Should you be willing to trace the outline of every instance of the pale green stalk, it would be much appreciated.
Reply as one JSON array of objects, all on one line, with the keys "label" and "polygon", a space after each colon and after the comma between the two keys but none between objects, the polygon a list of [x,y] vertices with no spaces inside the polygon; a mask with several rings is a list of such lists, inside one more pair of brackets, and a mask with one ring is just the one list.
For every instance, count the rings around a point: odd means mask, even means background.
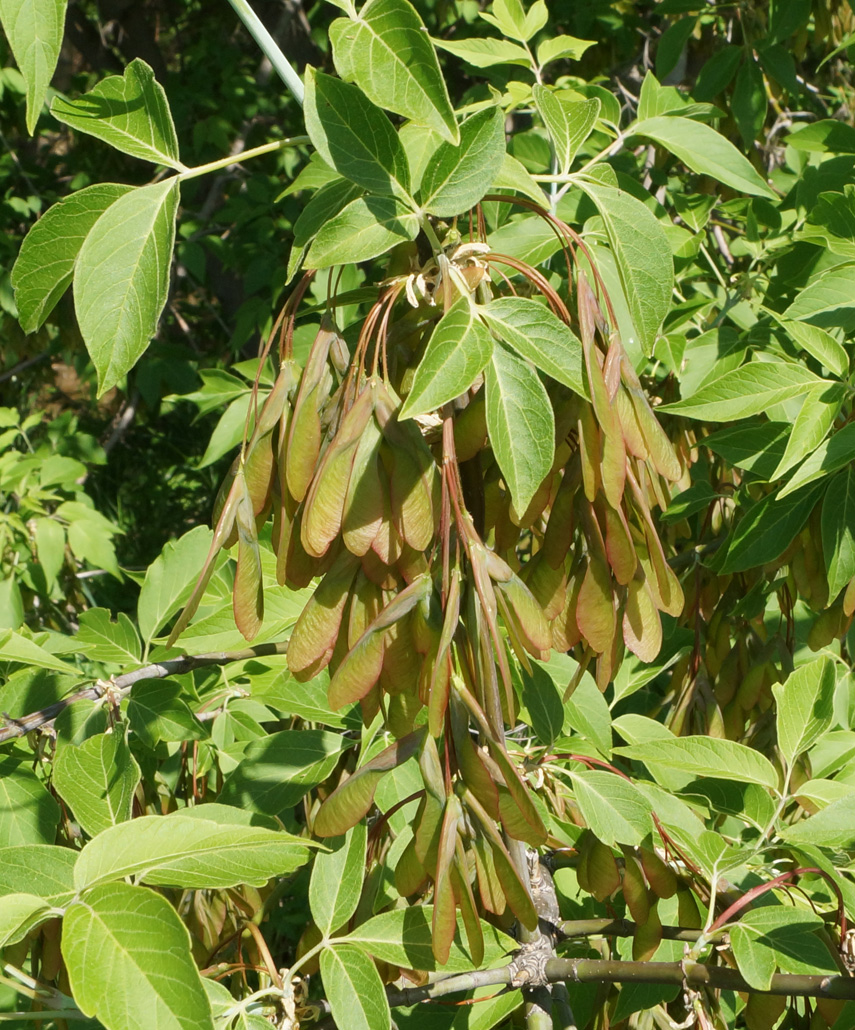
[{"label": "pale green stalk", "polygon": [[293,146],[303,145],[310,142],[309,136],[297,136],[266,143],[252,149],[240,152],[179,173],[178,178],[183,181],[197,177],[240,163],[245,160],[260,156]]},{"label": "pale green stalk", "polygon": [[304,87],[301,79],[250,5],[246,0],[228,0],[239,17],[286,86],[298,104],[302,106],[304,98]]}]

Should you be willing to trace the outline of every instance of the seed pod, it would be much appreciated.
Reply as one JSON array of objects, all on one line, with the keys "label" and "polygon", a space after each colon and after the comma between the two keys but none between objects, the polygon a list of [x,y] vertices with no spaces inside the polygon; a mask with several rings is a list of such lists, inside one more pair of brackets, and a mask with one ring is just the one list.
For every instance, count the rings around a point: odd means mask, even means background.
[{"label": "seed pod", "polygon": [[469,716],[456,691],[451,694],[450,710],[452,737],[454,744],[454,751],[462,780],[493,820],[499,819],[499,796],[496,782],[490,772],[482,754],[475,744],[470,734]]},{"label": "seed pod", "polygon": [[253,512],[252,501],[241,469],[235,481],[243,488],[236,512],[236,522],[238,530],[238,557],[233,590],[233,609],[236,626],[247,640],[251,640],[256,636],[262,624],[264,611],[261,561],[256,524]]},{"label": "seed pod", "polygon": [[385,564],[372,548],[360,559],[361,567],[366,576],[382,590],[394,590],[400,585],[396,568]]},{"label": "seed pod", "polygon": [[394,874],[396,890],[401,897],[409,897],[422,891],[428,882],[428,876],[416,853],[415,840],[413,837],[408,843],[401,854],[396,865]]},{"label": "seed pod", "polygon": [[626,448],[629,453],[641,461],[646,461],[649,455],[642,431],[637,419],[635,410],[627,390],[621,389],[615,399],[615,406],[618,416]]},{"label": "seed pod", "polygon": [[419,861],[431,877],[436,869],[437,851],[445,804],[428,792],[421,802],[414,821],[414,837],[416,854]]},{"label": "seed pod", "polygon": [[415,721],[424,706],[419,697],[415,686],[407,691],[397,693],[389,697],[388,701],[386,726],[391,734],[397,738],[405,737],[415,729]]},{"label": "seed pod", "polygon": [[536,658],[546,660],[551,649],[552,639],[551,629],[540,606],[529,589],[519,577],[513,574],[507,582],[497,584],[497,595],[506,624],[513,629],[527,651]]},{"label": "seed pod", "polygon": [[470,880],[469,865],[460,836],[457,836],[454,860],[451,870],[451,883],[456,902],[460,909],[468,942],[471,961],[478,968],[484,960],[484,942],[483,933]]},{"label": "seed pod", "polygon": [[586,572],[579,590],[576,611],[577,626],[582,637],[596,653],[602,653],[610,648],[616,631],[616,620],[610,574],[604,561],[595,555],[590,555]]},{"label": "seed pod", "polygon": [[562,566],[571,545],[574,533],[574,509],[576,496],[579,487],[581,470],[578,460],[569,462],[553,501],[542,543],[542,552],[545,560],[553,568],[557,569]]},{"label": "seed pod", "polygon": [[434,956],[441,965],[447,963],[456,928],[456,905],[451,879],[451,869],[454,858],[458,836],[458,823],[463,815],[458,798],[453,794],[447,799],[440,833],[437,856],[432,924],[432,945]]},{"label": "seed pod", "polygon": [[343,510],[357,448],[373,412],[374,391],[370,383],[364,388],[342,420],[338,430],[326,451],[316,472],[306,496],[301,531],[301,539],[307,554],[320,558],[341,531]]},{"label": "seed pod", "polygon": [[460,615],[460,585],[461,575],[459,569],[455,567],[452,571],[443,620],[442,628],[432,669],[428,700],[428,708],[429,730],[432,737],[440,737],[449,695],[451,669],[450,664],[450,650],[453,638],[458,626]]},{"label": "seed pod", "polygon": [[373,417],[368,420],[357,446],[343,507],[342,528],[345,545],[351,552],[361,556],[370,548],[381,526],[384,509],[383,491],[388,488],[379,468],[381,433],[376,421]]},{"label": "seed pod", "polygon": [[621,884],[620,873],[612,849],[594,837],[587,860],[587,875],[589,892],[600,902],[604,901],[618,890]]},{"label": "seed pod", "polygon": [[740,682],[744,677],[741,673],[741,656],[739,648],[733,648],[721,666],[714,687],[715,698],[718,704],[722,706],[727,705],[734,697]]},{"label": "seed pod", "polygon": [[742,1017],[749,1030],[770,1030],[777,1025],[787,1005],[787,998],[782,996],[756,994],[752,993],[748,997],[747,1003],[742,1011]]},{"label": "seed pod", "polygon": [[[370,559],[372,553],[386,566],[394,566],[402,555],[403,543],[392,517],[392,510],[390,489],[384,461],[378,461],[378,472],[381,482],[380,496],[383,504],[383,513],[380,526],[369,551],[365,555],[363,560]],[[385,448],[385,444],[381,443],[380,451],[381,457]]]},{"label": "seed pod", "polygon": [[658,473],[671,482],[676,482],[681,478],[682,468],[671,443],[655,416],[643,392],[637,374],[628,358],[624,353],[621,367],[623,378],[629,392],[637,422],[640,428],[652,462]]},{"label": "seed pod", "polygon": [[300,616],[292,631],[287,654],[288,667],[296,679],[303,681],[311,679],[328,664],[333,651],[358,565],[357,559],[345,551],[322,579]]},{"label": "seed pod", "polygon": [[[430,577],[426,575],[405,588],[389,602],[366,629],[355,645],[351,648],[331,679],[328,690],[329,704],[335,711],[365,696],[374,684],[380,673],[377,663],[377,648],[372,638],[379,634],[383,634],[395,623],[406,616],[432,588]],[[348,558],[356,562],[348,553]]]},{"label": "seed pod", "polygon": [[578,455],[581,471],[581,477],[585,495],[588,501],[593,503],[601,484],[600,469],[601,432],[594,418],[593,411],[589,405],[581,405],[577,428],[579,443]]},{"label": "seed pod", "polygon": [[623,896],[633,920],[640,925],[646,923],[650,909],[647,884],[645,880],[641,864],[629,848],[623,848],[625,857],[622,884]]},{"label": "seed pod", "polygon": [[322,429],[320,412],[329,394],[332,381],[327,365],[329,351],[337,332],[331,322],[325,316],[308,356],[293,407],[286,453],[286,481],[291,494],[298,502],[304,498],[316,470],[321,447]]},{"label": "seed pod", "polygon": [[485,389],[481,388],[471,397],[467,406],[454,414],[454,438],[455,452],[458,462],[462,463],[471,459],[486,445],[487,437]]},{"label": "seed pod", "polygon": [[563,564],[554,569],[546,559],[542,549],[526,564],[521,574],[523,581],[529,589],[540,607],[546,620],[550,622],[558,616],[563,609],[566,597],[567,581],[566,571]]},{"label": "seed pod", "polygon": [[390,478],[391,513],[400,537],[416,550],[424,551],[433,540],[436,530],[435,512],[437,507],[439,483],[436,462],[416,423],[410,420],[399,422],[396,411],[400,404],[384,389],[379,389],[377,399],[377,417],[386,445],[380,452]]},{"label": "seed pod", "polygon": [[603,506],[603,515],[606,527],[605,548],[608,561],[617,582],[625,586],[631,582],[638,566],[638,559],[633,545],[629,528],[622,509],[615,510],[607,504]]},{"label": "seed pod", "polygon": [[577,616],[578,595],[584,578],[585,567],[582,563],[572,569],[568,579],[564,607],[552,624],[552,630],[553,648],[558,651],[567,652],[581,640],[581,634],[578,627]]},{"label": "seed pod", "polygon": [[752,710],[757,704],[766,679],[766,662],[760,662],[749,669],[739,685],[735,695],[735,703],[745,712]]},{"label": "seed pod", "polygon": [[844,613],[842,604],[836,604],[822,612],[814,622],[808,634],[808,645],[812,651],[818,651],[827,646],[834,640],[842,636],[848,627],[849,619]]},{"label": "seed pod", "polygon": [[372,804],[378,783],[387,773],[399,767],[416,754],[422,746],[425,730],[419,730],[392,744],[362,766],[348,778],[323,802],[314,819],[312,830],[319,836],[325,837],[343,834],[367,814]]},{"label": "seed pod", "polygon": [[627,647],[645,663],[652,662],[658,654],[662,643],[662,630],[660,617],[647,581],[642,575],[629,582],[622,624],[624,641]]},{"label": "seed pod", "polygon": [[632,955],[634,961],[643,962],[649,961],[656,952],[662,939],[662,926],[658,911],[658,899],[651,904],[647,920],[642,924],[638,924],[633,938]]},{"label": "seed pod", "polygon": [[414,646],[412,628],[412,611],[388,629],[384,635],[385,647],[380,679],[381,688],[389,695],[410,694],[417,696],[417,691],[422,663],[422,658]]},{"label": "seed pod", "polygon": [[[503,746],[488,736],[487,744],[491,758],[499,768],[510,799],[513,803],[503,804],[500,790],[500,811],[503,823],[513,837],[525,841],[533,847],[539,847],[545,843],[548,835],[539,813],[532,799],[531,795],[516,766],[509,758]],[[512,818],[513,824],[506,820],[505,816]],[[523,820],[516,818],[517,811]]]},{"label": "seed pod", "polygon": [[686,888],[681,888],[677,890],[678,908],[678,924],[682,927],[693,929],[700,929],[703,925],[703,920],[693,891]]},{"label": "seed pod", "polygon": [[659,898],[668,899],[674,895],[678,887],[678,881],[672,868],[664,862],[652,848],[642,846],[639,851],[640,860],[646,877],[652,889]]},{"label": "seed pod", "polygon": [[214,571],[217,555],[231,535],[236,524],[237,510],[245,487],[236,476],[233,480],[216,525],[209,551],[192,593],[170,634],[167,645],[171,647],[189,623],[196,611],[207,586]]},{"label": "seed pod", "polygon": [[475,860],[477,880],[480,898],[485,911],[501,916],[506,907],[506,901],[496,871],[492,849],[481,834],[476,833],[472,843]]},{"label": "seed pod", "polygon": [[579,888],[587,893],[591,893],[590,887],[591,883],[589,872],[589,864],[595,837],[590,829],[584,829],[575,843],[575,847],[577,855],[576,876]]}]

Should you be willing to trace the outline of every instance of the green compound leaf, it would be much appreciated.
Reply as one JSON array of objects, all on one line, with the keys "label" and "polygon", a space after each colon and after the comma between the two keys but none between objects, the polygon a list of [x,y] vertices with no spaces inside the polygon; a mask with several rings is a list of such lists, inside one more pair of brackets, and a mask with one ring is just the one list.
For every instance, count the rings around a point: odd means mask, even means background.
[{"label": "green compound leaf", "polygon": [[834,661],[824,656],[791,672],[784,684],[775,684],[772,688],[777,704],[779,746],[791,765],[797,756],[807,750],[830,728],[833,716],[833,699],[836,681]]},{"label": "green compound leaf", "polygon": [[308,861],[311,842],[284,832],[257,826],[241,826],[183,815],[179,812],[166,816],[145,816],[104,830],[84,848],[75,867],[75,885],[80,890],[133,875],[145,883],[197,889],[219,889],[246,883],[260,886],[273,876],[292,871]]},{"label": "green compound leaf", "polygon": [[830,600],[834,599],[855,574],[855,464],[851,464],[832,479],[823,502],[821,523],[823,552],[826,565]]},{"label": "green compound leaf", "polygon": [[132,755],[121,727],[115,727],[112,733],[95,735],[77,746],[68,744],[59,748],[53,767],[53,785],[63,799],[71,808],[77,820],[88,835],[94,837],[103,830],[130,819],[133,796],[140,779],[140,769]]},{"label": "green compound leaf", "polygon": [[855,843],[855,794],[850,794],[833,802],[816,814],[780,831],[780,837],[789,842],[838,849],[851,849]]},{"label": "green compound leaf", "polygon": [[842,378],[847,375],[849,367],[849,356],[842,344],[833,336],[824,330],[807,322],[789,321],[781,319],[780,324],[799,347],[809,353],[834,374]]},{"label": "green compound leaf", "polygon": [[517,65],[530,68],[532,63],[528,51],[523,47],[506,40],[472,38],[461,41],[453,41],[434,38],[433,43],[441,49],[453,54],[475,67],[484,68],[502,64]]},{"label": "green compound leaf", "polygon": [[368,196],[354,199],[342,210],[327,221],[317,234],[309,249],[305,262],[307,268],[322,269],[333,265],[356,263],[381,255],[397,244],[415,239],[419,230],[418,217],[397,198],[389,197]]},{"label": "green compound leaf", "polygon": [[[390,910],[373,917],[353,930],[348,937],[349,941],[376,958],[401,967],[427,971],[438,969],[432,946],[433,905]],[[491,924],[481,920],[485,949],[482,965],[486,968],[493,966],[516,947],[514,941]],[[471,958],[463,942],[465,938],[462,917],[458,913],[458,924],[447,962],[440,968],[447,973],[471,971],[474,967]]]},{"label": "green compound leaf", "polygon": [[553,91],[537,83],[532,91],[535,104],[546,126],[554,145],[560,173],[567,174],[579,148],[585,141],[593,129],[599,115],[601,105],[599,99],[595,98],[580,101],[570,99],[564,94],[575,95],[570,91]]},{"label": "green compound leaf", "polygon": [[579,184],[595,203],[604,223],[631,317],[645,355],[650,355],[662,322],[670,308],[674,274],[671,250],[663,227],[649,209],[633,196],[621,190],[580,180]]},{"label": "green compound leaf", "polygon": [[73,871],[79,852],[68,848],[44,844],[29,844],[0,848],[0,896],[15,893],[32,893],[58,906],[63,905],[72,898],[75,892]]},{"label": "green compound leaf", "polygon": [[181,170],[177,137],[165,92],[155,78],[152,68],[140,59],[135,59],[126,68],[123,76],[110,76],[99,83],[88,93],[74,101],[56,96],[51,107],[51,113],[60,121],[77,130],[99,138],[122,152],[138,158]]},{"label": "green compound leaf", "polygon": [[848,465],[852,461],[855,445],[855,423],[850,422],[820,444],[795,472],[792,477],[782,488],[778,496],[782,498],[798,490],[804,485],[825,477]]},{"label": "green compound leaf", "polygon": [[572,331],[545,305],[528,298],[516,297],[505,297],[493,301],[481,310],[481,316],[487,324],[508,346],[533,363],[543,372],[581,396],[588,397],[581,343]]},{"label": "green compound leaf", "polygon": [[822,381],[802,365],[782,362],[753,361],[729,372],[701,388],[691,396],[679,402],[662,406],[659,410],[683,415],[690,418],[720,422],[732,421],[761,413],[772,405],[807,392]]},{"label": "green compound leaf", "polygon": [[315,859],[309,886],[309,902],[313,919],[324,937],[348,922],[355,912],[362,892],[365,867],[367,829],[364,821],[359,821],[344,835],[325,839],[324,843],[330,851],[318,853]]},{"label": "green compound leaf", "polygon": [[132,191],[133,187],[110,183],[90,186],[75,193],[49,208],[25,237],[11,274],[21,327],[27,333],[37,330],[45,321],[71,282],[75,261],[86,236],[106,209],[124,194]]},{"label": "green compound leaf", "polygon": [[832,427],[846,396],[846,388],[842,383],[830,382],[821,382],[811,387],[806,394],[801,408],[795,421],[783,456],[772,477],[777,480],[816,449]]},{"label": "green compound leaf", "polygon": [[80,628],[74,639],[78,651],[100,662],[127,666],[140,662],[140,642],[133,624],[127,615],[122,612],[118,613],[117,620],[112,622],[110,611],[102,608],[93,608],[81,613],[79,623]]},{"label": "green compound leaf", "polygon": [[787,548],[804,526],[814,507],[824,484],[817,484],[809,488],[784,495],[783,489],[756,504],[736,527],[720,566],[720,571],[725,574],[747,570],[776,560]]},{"label": "green compound leaf", "polygon": [[444,143],[437,148],[422,177],[420,192],[422,207],[429,213],[445,218],[460,214],[477,204],[490,188],[501,170],[506,150],[504,135],[504,115],[498,107],[492,107],[473,116],[461,125],[459,145]]},{"label": "green compound leaf", "polygon": [[418,125],[434,130],[450,143],[457,144],[459,132],[439,63],[423,22],[414,7],[406,0],[369,0],[352,20],[342,18],[333,22],[329,29],[336,69],[343,78],[354,80],[374,104],[409,119]]},{"label": "green compound leaf", "polygon": [[768,990],[775,969],[792,974],[812,974],[833,973],[837,968],[828,949],[813,931],[822,929],[822,922],[818,914],[790,907],[769,905],[745,914],[730,931],[733,950],[739,970],[750,984],[758,990]]},{"label": "green compound leaf", "polygon": [[117,883],[98,886],[69,908],[64,919],[61,946],[75,1002],[86,1015],[97,1017],[108,1030],[136,1030],[143,1025],[151,1030],[213,1030],[211,1006],[191,954],[189,932],[167,899],[145,888]]},{"label": "green compound leaf", "polygon": [[523,514],[552,466],[555,430],[553,409],[546,391],[534,368],[502,343],[496,340],[491,360],[486,369],[486,420],[491,443],[499,466],[517,512]]},{"label": "green compound leaf", "polygon": [[16,943],[24,938],[31,930],[51,916],[53,907],[39,896],[25,893],[17,893],[0,898],[0,947],[5,947]]},{"label": "green compound leaf", "polygon": [[817,326],[829,328],[842,327],[850,330],[854,325],[852,310],[855,304],[855,263],[850,262],[824,271],[812,280],[799,293],[782,315],[786,320],[805,321],[809,320]]},{"label": "green compound leaf", "polygon": [[606,771],[594,770],[573,774],[572,780],[575,797],[586,824],[601,841],[612,848],[620,844],[639,845],[653,830],[653,822],[650,813],[650,803],[634,784]]},{"label": "green compound leaf", "polygon": [[39,845],[53,842],[60,819],[59,806],[40,780],[34,776],[31,763],[20,763],[14,758],[8,756],[0,760],[0,849],[15,845]]},{"label": "green compound leaf", "polygon": [[777,201],[777,195],[763,180],[750,163],[726,138],[704,123],[680,116],[659,116],[638,122],[632,129],[633,134],[647,137],[671,152],[689,168],[698,173],[709,175],[740,192]]},{"label": "green compound leaf", "polygon": [[205,526],[197,526],[176,540],[170,541],[165,545],[162,552],[147,569],[138,602],[138,622],[143,639],[148,643],[159,632],[169,618],[181,608],[189,598],[210,548],[213,533]]},{"label": "green compound leaf", "polygon": [[399,415],[400,419],[410,418],[434,410],[467,390],[487,364],[493,351],[493,340],[489,331],[478,318],[475,308],[463,297],[449,309],[434,329],[422,359],[416,370],[412,386]]},{"label": "green compound leaf", "polygon": [[354,743],[337,733],[323,730],[284,730],[249,743],[241,762],[226,780],[220,796],[221,801],[263,814],[276,815],[295,804],[311,789],[328,777],[341,757],[341,751]]},{"label": "green compound leaf", "polygon": [[718,779],[733,779],[762,785],[774,789],[778,788],[778,774],[768,759],[758,752],[744,745],[732,741],[698,736],[646,741],[642,744],[615,748],[615,753],[655,766],[662,766],[679,769],[688,775]]},{"label": "green compound leaf", "polygon": [[351,945],[340,945],[323,950],[320,957],[320,970],[324,988],[336,1025],[353,1030],[391,1030],[391,1015],[384,987],[374,962],[362,951]]},{"label": "green compound leaf", "polygon": [[82,245],[74,270],[75,306],[81,333],[98,372],[99,396],[118,383],[142,355],[156,331],[159,318],[167,299],[170,266],[175,234],[175,221],[179,197],[179,185],[176,177],[135,190],[119,198],[101,215]]},{"label": "green compound leaf", "polygon": [[360,89],[309,67],[306,72],[306,90],[304,106],[307,131],[315,148],[330,167],[366,190],[383,195],[395,195],[409,202],[410,176],[406,154],[391,123],[385,113],[368,99]]},{"label": "green compound leaf", "polygon": [[537,45],[537,61],[541,67],[552,61],[560,59],[579,60],[590,47],[596,45],[594,41],[581,39],[567,35],[561,35],[551,39],[547,39]]},{"label": "green compound leaf", "polygon": [[289,283],[303,261],[313,240],[324,226],[338,215],[354,200],[361,196],[364,191],[348,179],[338,176],[334,174],[333,180],[323,184],[303,208],[294,226],[294,240],[289,258],[287,275]]},{"label": "green compound leaf", "polygon": [[0,22],[25,82],[27,110],[27,132],[33,133],[51,79],[57,64],[63,38],[67,0],[0,0]]}]

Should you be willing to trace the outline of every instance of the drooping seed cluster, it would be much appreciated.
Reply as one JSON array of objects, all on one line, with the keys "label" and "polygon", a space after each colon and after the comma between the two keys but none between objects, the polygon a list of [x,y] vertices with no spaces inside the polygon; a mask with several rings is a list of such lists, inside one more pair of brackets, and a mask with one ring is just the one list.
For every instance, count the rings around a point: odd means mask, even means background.
[{"label": "drooping seed cluster", "polygon": [[[549,837],[541,812],[505,743],[504,728],[517,720],[512,663],[531,673],[531,660],[574,649],[582,669],[595,657],[597,681],[603,690],[619,667],[624,645],[649,662],[661,645],[660,610],[677,616],[682,608],[682,589],[667,562],[649,509],[667,503],[663,480],[678,480],[683,468],[653,414],[618,338],[609,331],[595,295],[580,271],[575,295],[589,396],[549,383],[557,430],[553,467],[524,513],[516,512],[487,437],[482,381],[426,419],[401,419],[397,416],[432,321],[403,314],[393,359],[395,291],[386,292],[368,315],[352,358],[330,315],[323,321],[301,371],[281,344],[279,373],[218,500],[217,524],[208,564],[171,638],[185,627],[204,591],[218,549],[238,543],[233,609],[238,627],[250,639],[262,625],[263,601],[258,529],[272,512],[278,580],[293,588],[318,583],[292,631],[286,660],[295,679],[308,680],[329,669],[329,702],[335,710],[359,702],[366,725],[381,711],[395,743],[351,775],[322,804],[313,826],[321,837],[343,833],[370,810],[379,778],[416,754],[424,782],[410,840],[394,870],[398,890],[405,897],[433,889],[434,950],[440,963],[448,957],[459,908],[476,964],[484,952],[478,912],[501,916],[507,908],[528,928],[537,926],[537,915],[509,850],[509,839],[541,847]],[[365,361],[372,344],[375,360],[369,373]]]}]

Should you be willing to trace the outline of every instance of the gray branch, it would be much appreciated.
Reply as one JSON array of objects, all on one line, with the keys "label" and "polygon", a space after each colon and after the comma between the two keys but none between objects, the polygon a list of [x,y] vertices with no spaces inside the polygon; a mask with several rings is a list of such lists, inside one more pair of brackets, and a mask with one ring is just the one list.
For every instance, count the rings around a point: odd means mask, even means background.
[{"label": "gray branch", "polygon": [[146,680],[166,678],[209,666],[220,666],[251,659],[286,654],[287,642],[263,644],[236,652],[215,652],[177,658],[151,664],[108,680],[101,680],[45,708],[20,718],[14,718],[3,712],[7,724],[0,729],[0,743],[25,735],[50,723],[63,711],[78,700],[99,700],[109,695],[116,703],[125,697],[136,683]]}]

